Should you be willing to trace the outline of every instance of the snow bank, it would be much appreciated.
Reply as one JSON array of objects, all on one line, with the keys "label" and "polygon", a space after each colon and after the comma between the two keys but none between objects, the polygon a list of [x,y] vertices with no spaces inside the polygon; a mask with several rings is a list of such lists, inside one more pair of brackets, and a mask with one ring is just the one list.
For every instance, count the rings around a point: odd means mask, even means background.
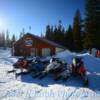
[{"label": "snow bank", "polygon": [[17,59],[16,58],[11,56],[11,49],[9,48],[7,49],[3,50],[5,49],[0,49],[0,64],[4,64],[11,65],[17,61]]},{"label": "snow bank", "polygon": [[75,55],[75,53],[71,53],[71,52],[67,50],[65,51],[64,51],[60,53],[57,54],[56,57],[60,58],[69,64],[71,64],[72,60],[72,59]]}]

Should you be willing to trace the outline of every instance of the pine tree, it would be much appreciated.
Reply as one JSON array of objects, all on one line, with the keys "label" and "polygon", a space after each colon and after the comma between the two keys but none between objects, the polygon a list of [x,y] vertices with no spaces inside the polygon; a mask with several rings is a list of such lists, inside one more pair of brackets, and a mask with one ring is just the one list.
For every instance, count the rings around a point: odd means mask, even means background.
[{"label": "pine tree", "polygon": [[78,51],[82,50],[82,41],[81,34],[82,36],[81,30],[82,32],[81,28],[82,30],[81,23],[81,19],[80,12],[81,11],[77,10],[76,11],[73,24],[73,36],[74,44],[74,48],[77,52]]},{"label": "pine tree", "polygon": [[65,30],[63,26],[62,27],[62,23],[60,19],[58,25],[55,25],[54,31],[52,37],[53,35],[54,41],[55,42],[59,44],[64,46],[64,36]]},{"label": "pine tree", "polygon": [[11,43],[9,35],[9,31],[7,29],[6,34],[6,47],[10,47],[10,43]]},{"label": "pine tree", "polygon": [[0,32],[0,47],[2,47],[2,34]]},{"label": "pine tree", "polygon": [[47,25],[46,27],[45,38],[49,40],[51,39],[51,32],[50,25]]},{"label": "pine tree", "polygon": [[50,32],[50,40],[53,41],[54,41],[54,30],[53,25],[51,25]]},{"label": "pine tree", "polygon": [[[22,35],[23,37],[25,33],[25,29],[23,27],[22,31]],[[31,27],[28,28],[31,30]]]},{"label": "pine tree", "polygon": [[23,37],[23,33],[21,31],[20,34],[19,39]]},{"label": "pine tree", "polygon": [[53,36],[53,41],[57,43],[58,41],[57,34],[58,36],[58,30],[56,25],[55,24]]},{"label": "pine tree", "polygon": [[85,10],[85,16],[86,14],[85,19],[85,36],[84,43],[84,47],[89,49],[90,48],[94,48],[92,47],[99,48],[100,50],[100,0],[85,0],[86,4],[85,7],[86,5]]},{"label": "pine tree", "polygon": [[66,29],[65,36],[65,40],[64,38],[65,42],[64,40],[65,43],[65,47],[69,49],[69,50],[73,50],[74,49],[73,38],[73,33],[71,25],[70,24],[67,31]]},{"label": "pine tree", "polygon": [[22,38],[23,37],[25,33],[25,29],[23,28],[21,33],[20,31],[20,35],[19,38]]},{"label": "pine tree", "polygon": [[59,19],[58,27],[57,36],[58,38],[57,39],[59,44],[64,45],[64,32],[63,34],[64,30],[64,29],[62,25],[62,21],[60,20]]},{"label": "pine tree", "polygon": [[6,33],[2,32],[2,46],[5,47],[6,46],[5,42],[6,44],[5,38],[5,34]]},{"label": "pine tree", "polygon": [[16,41],[16,39],[15,34],[12,35],[11,44],[11,48],[13,45]]}]

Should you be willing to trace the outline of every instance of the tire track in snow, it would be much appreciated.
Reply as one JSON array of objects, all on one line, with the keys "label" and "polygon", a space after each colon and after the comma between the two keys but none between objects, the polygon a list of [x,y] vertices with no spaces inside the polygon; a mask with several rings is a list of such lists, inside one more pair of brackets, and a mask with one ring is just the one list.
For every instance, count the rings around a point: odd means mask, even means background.
[{"label": "tire track in snow", "polygon": [[76,88],[67,98],[66,100],[68,100],[76,93],[79,88]]},{"label": "tire track in snow", "polygon": [[10,65],[0,64],[0,83],[6,83],[12,80],[15,80],[15,75],[13,73],[9,74],[7,74],[8,69],[9,70],[12,70],[14,68]]}]

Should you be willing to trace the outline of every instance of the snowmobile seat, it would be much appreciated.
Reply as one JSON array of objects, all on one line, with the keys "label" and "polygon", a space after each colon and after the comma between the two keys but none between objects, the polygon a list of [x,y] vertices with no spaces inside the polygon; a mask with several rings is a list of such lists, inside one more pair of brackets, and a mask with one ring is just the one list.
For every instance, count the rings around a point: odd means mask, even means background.
[{"label": "snowmobile seat", "polygon": [[45,66],[41,61],[37,61],[39,62],[32,62],[29,66],[29,71],[33,73],[36,72],[40,72],[44,70]]}]

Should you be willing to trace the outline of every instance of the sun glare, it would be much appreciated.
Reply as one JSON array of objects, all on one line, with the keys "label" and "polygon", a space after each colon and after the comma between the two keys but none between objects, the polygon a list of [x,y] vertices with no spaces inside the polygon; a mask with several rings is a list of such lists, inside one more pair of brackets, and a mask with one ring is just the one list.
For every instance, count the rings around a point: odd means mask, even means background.
[{"label": "sun glare", "polygon": [[0,17],[0,30],[4,30],[6,27],[6,23],[5,19]]}]

